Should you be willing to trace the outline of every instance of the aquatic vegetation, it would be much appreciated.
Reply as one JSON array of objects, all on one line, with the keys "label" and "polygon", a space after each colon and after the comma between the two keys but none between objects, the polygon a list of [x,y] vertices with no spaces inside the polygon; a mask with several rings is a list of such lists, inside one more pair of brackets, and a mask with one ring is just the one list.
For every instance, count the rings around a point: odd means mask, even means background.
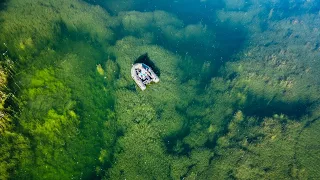
[{"label": "aquatic vegetation", "polygon": [[27,59],[31,59],[33,55],[44,49],[53,45],[59,35],[65,33],[62,31],[67,31],[85,35],[90,41],[97,41],[105,43],[112,41],[113,37],[113,32],[108,27],[114,26],[114,21],[110,21],[110,17],[106,11],[97,6],[89,6],[85,3],[80,1],[75,2],[67,1],[48,1],[44,2],[39,0],[35,0],[31,2],[27,2],[19,0],[8,1],[6,11],[1,11],[0,15],[3,19],[0,38],[2,42],[6,42],[11,54],[23,61]]},{"label": "aquatic vegetation", "polygon": [[[59,177],[67,178],[78,177],[88,178],[92,176],[96,176],[96,173],[103,174],[103,172],[96,172],[96,166],[103,166],[110,163],[110,155],[105,153],[102,157],[100,149],[111,148],[114,141],[115,126],[102,126],[107,121],[112,120],[108,107],[112,105],[112,96],[106,93],[104,85],[104,78],[98,75],[95,70],[95,61],[89,63],[88,59],[82,59],[73,54],[64,54],[59,51],[49,51],[49,53],[44,52],[34,60],[33,64],[42,67],[41,69],[37,69],[31,68],[20,72],[19,77],[24,85],[19,94],[19,101],[20,112],[18,116],[19,123],[18,124],[27,138],[34,148],[25,151],[29,153],[30,158],[25,160],[20,166],[19,171],[15,172],[15,177],[29,177],[35,179],[39,178],[54,179],[59,171]],[[79,54],[89,51],[94,52],[88,44],[84,49],[79,48]],[[45,64],[43,59],[51,59],[47,57],[54,57],[54,62],[47,61]],[[93,52],[88,58],[94,58]],[[49,65],[53,63],[57,65],[54,67]],[[96,136],[98,132],[102,136]],[[67,43],[72,46],[71,42]]]},{"label": "aquatic vegetation", "polygon": [[[247,98],[253,102],[260,102],[261,108],[265,112],[272,116],[268,110],[278,113],[283,113],[298,116],[304,114],[307,106],[319,100],[318,87],[319,81],[315,77],[316,71],[313,67],[319,66],[311,60],[318,57],[313,48],[304,48],[296,49],[297,45],[302,48],[305,43],[304,39],[307,39],[309,45],[316,43],[311,39],[317,35],[311,30],[312,26],[305,29],[301,29],[289,23],[287,19],[282,22],[274,26],[274,22],[269,23],[275,28],[278,33],[270,30],[263,33],[267,38],[263,39],[258,42],[253,36],[253,38],[256,43],[248,47],[248,50],[244,50],[243,54],[238,57],[241,61],[237,62],[227,63],[226,71],[230,71],[225,75],[231,77],[235,83],[237,81],[236,87],[241,89],[247,94]],[[284,25],[295,30],[291,32],[299,37],[294,41],[288,39],[286,35],[281,34]],[[300,31],[310,31],[310,37],[300,37]],[[300,114],[296,114],[291,110],[300,108]],[[252,112],[256,110],[248,110]],[[300,58],[302,54],[304,57]]]},{"label": "aquatic vegetation", "polygon": [[[114,121],[114,117],[110,115],[113,101],[111,86],[105,86],[106,79],[96,74],[96,64],[100,64],[102,58],[98,48],[94,48],[88,43],[81,43],[73,41],[74,37],[64,38],[59,42],[59,46],[42,49],[40,44],[33,38],[26,38],[20,42],[20,47],[15,51],[9,46],[9,55],[14,57],[17,51],[21,61],[17,63],[19,67],[19,74],[13,76],[18,81],[14,83],[16,102],[19,109],[13,109],[19,112],[14,117],[15,128],[7,126],[1,142],[3,148],[1,152],[9,151],[1,157],[1,179],[7,179],[8,177],[38,179],[69,179],[73,177],[86,178],[103,175],[104,171],[97,171],[97,167],[103,168],[110,165],[112,147],[115,140],[116,124],[108,121]],[[106,71],[108,85],[112,83],[115,77]],[[97,36],[98,40],[103,40],[105,44],[109,34],[104,34],[102,38]],[[108,153],[102,153],[101,149],[108,149]],[[21,143],[20,147],[15,147],[15,143]],[[103,33],[110,33],[106,28]],[[92,33],[93,42],[96,35]],[[108,122],[109,126],[103,126]]]},{"label": "aquatic vegetation", "polygon": [[310,81],[310,74],[306,70],[307,67],[301,66],[299,67],[297,64],[284,59],[279,59],[275,56],[271,57],[267,57],[263,62],[253,60],[249,60],[236,63],[232,63],[226,68],[234,69],[229,72],[237,74],[236,75],[235,79],[237,88],[242,89],[246,92],[254,94],[254,96],[258,96],[262,99],[268,104],[271,105],[280,101],[293,104],[297,102],[306,104],[310,103],[310,100],[315,101],[320,98],[317,93],[318,89],[316,86],[308,86],[304,83]]},{"label": "aquatic vegetation", "polygon": [[107,9],[108,11],[114,13],[112,14],[117,14],[122,12],[124,11],[128,11],[141,7],[141,3],[142,5],[143,3],[148,1],[144,0],[140,0],[138,1],[130,0],[124,0],[119,3],[119,1],[114,0],[110,0],[106,2],[107,1],[101,0],[84,0],[87,2],[94,4],[98,4]]},{"label": "aquatic vegetation", "polygon": [[101,65],[102,64],[98,64],[96,67],[98,68],[96,68],[98,73],[99,73],[99,75],[103,76],[105,72],[104,71],[104,70]]},{"label": "aquatic vegetation", "polygon": [[245,8],[246,7],[246,3],[248,3],[244,0],[224,0],[225,8],[229,10],[235,10],[233,11],[240,10],[241,10]]},{"label": "aquatic vegetation", "polygon": [[30,142],[20,132],[16,132],[16,122],[14,118],[15,113],[11,103],[9,102],[15,101],[14,95],[10,93],[10,89],[8,87],[8,79],[11,78],[11,74],[14,70],[13,62],[8,58],[10,57],[6,56],[0,62],[0,115],[0,153],[0,179],[4,179],[4,180],[12,178],[12,172],[16,172],[20,163],[21,165],[20,159],[28,158],[29,157]]},{"label": "aquatic vegetation", "polygon": [[162,143],[159,140],[158,132],[154,128],[149,125],[145,124],[137,124],[130,127],[123,137],[120,137],[117,143],[117,146],[115,156],[116,163],[114,163],[112,168],[108,172],[108,177],[112,179],[126,178],[133,177],[139,179],[143,179],[153,177],[153,178],[168,179],[169,177],[169,165],[168,167],[169,158],[165,154],[165,150]]},{"label": "aquatic vegetation", "polygon": [[180,156],[176,157],[172,160],[171,171],[171,177],[174,179],[179,179],[183,178],[188,179],[194,179],[198,177],[198,175],[204,172],[210,163],[210,159],[214,156],[213,152],[207,149],[199,149],[192,151],[192,152],[189,157],[185,156]]},{"label": "aquatic vegetation", "polygon": [[283,172],[290,172],[292,167],[295,163],[294,159],[295,149],[294,144],[297,133],[301,127],[301,124],[286,118],[286,124],[283,123],[276,119],[270,118],[266,118],[261,121],[261,125],[259,127],[259,120],[252,117],[247,117],[242,114],[240,120],[238,118],[240,112],[238,112],[229,124],[226,134],[218,138],[218,145],[216,148],[216,152],[219,156],[218,161],[211,161],[210,170],[205,172],[205,175],[201,178],[212,177],[223,179],[231,176],[239,179],[270,178],[286,178],[291,175]]},{"label": "aquatic vegetation", "polygon": [[5,137],[8,136],[10,137],[10,132],[12,124],[11,119],[5,110],[4,104],[6,99],[8,95],[4,91],[7,84],[7,75],[3,68],[2,64],[0,67],[0,93],[1,97],[0,106],[0,139],[1,147],[0,151],[3,152],[8,152],[6,153],[1,153],[0,160],[1,158],[0,165],[1,169],[0,176],[1,179],[8,179],[9,177],[9,171],[14,168],[15,168],[16,162],[12,161],[10,158],[10,152],[8,151],[12,146],[10,145],[10,141]]},{"label": "aquatic vegetation", "polygon": [[320,116],[319,106],[315,106],[315,108],[312,112],[309,117],[305,118],[303,122],[304,122],[303,128],[300,129],[298,136],[295,143],[295,166],[293,167],[291,172],[293,177],[302,178],[300,179],[307,178],[315,178],[319,177],[319,170],[318,172],[319,167],[317,163],[319,160],[319,149],[318,151],[319,141],[318,137],[319,129],[319,122]]},{"label": "aquatic vegetation", "polygon": [[164,11],[144,12],[131,11],[119,13],[118,19],[120,19],[123,30],[126,34],[133,35],[137,37],[143,37],[147,35],[150,35],[153,43],[157,44],[175,51],[180,49],[182,54],[183,54],[189,51],[192,52],[190,48],[189,43],[194,44],[193,48],[198,48],[199,52],[204,48],[210,48],[215,39],[215,33],[209,29],[208,29],[206,25],[201,23],[193,24],[185,24],[179,19],[174,15]]},{"label": "aquatic vegetation", "polygon": [[[184,27],[183,26],[183,22],[177,18],[172,14],[163,11],[147,12],[130,11],[128,12],[123,12],[119,14],[118,18],[122,19],[121,20],[121,24],[126,32],[127,33],[131,33],[138,37],[143,35],[144,33],[151,32],[158,32],[153,30],[155,28],[160,30],[163,31],[167,28],[166,38],[170,37],[170,38],[174,37],[179,34],[179,30]],[[172,29],[171,33],[168,31]]]},{"label": "aquatic vegetation", "polygon": [[153,23],[153,13],[151,12],[142,13],[137,11],[131,11],[127,12],[123,12],[119,13],[119,18],[121,18],[121,23],[125,31],[127,31],[133,33],[138,33],[140,34],[144,32],[149,28],[150,28],[150,24]]},{"label": "aquatic vegetation", "polygon": [[[298,178],[313,177],[316,168],[306,168],[306,164],[302,165],[297,159],[301,160],[297,153],[296,143],[300,144],[298,140],[304,132],[307,133],[309,128],[304,129],[304,124],[310,124],[310,119],[314,119],[311,122],[317,122],[318,116],[316,115],[309,117],[309,112],[317,111],[319,97],[318,92],[318,80],[314,79],[316,71],[311,71],[310,66],[311,60],[317,56],[312,49],[291,49],[290,44],[288,39],[282,38],[281,41],[289,42],[285,46],[288,50],[281,49],[279,45],[272,44],[263,46],[260,42],[249,47],[249,51],[244,50],[244,54],[237,57],[239,61],[226,63],[226,69],[222,70],[223,78],[213,78],[210,85],[207,88],[204,94],[204,101],[212,111],[205,111],[209,114],[220,109],[214,104],[221,104],[222,110],[226,110],[226,106],[231,108],[228,114],[216,116],[222,118],[219,122],[226,121],[222,124],[218,124],[219,129],[216,133],[216,139],[211,140],[209,144],[215,144],[214,148],[219,158],[212,162],[209,169],[200,177],[203,179],[211,178],[222,179],[233,177],[239,179],[244,179],[287,178],[291,177]],[[303,61],[297,62],[297,55],[302,52],[308,54]],[[269,37],[274,38],[275,37],[269,34],[263,37]],[[211,115],[209,119],[213,120],[216,118]],[[199,134],[206,129],[200,128]],[[211,124],[218,125],[214,120]],[[257,104],[261,109],[255,108]],[[280,43],[283,43],[275,39],[273,40]],[[302,38],[297,43],[303,42]],[[310,158],[308,155],[303,160]],[[303,140],[312,143],[314,141]],[[315,107],[309,105],[313,103]],[[313,172],[309,174],[306,172]],[[311,136],[310,134],[305,137]]]},{"label": "aquatic vegetation", "polygon": [[15,133],[13,129],[8,129],[3,133],[1,133],[0,138],[1,147],[0,148],[1,155],[0,156],[0,179],[4,179],[4,180],[12,178],[12,174],[20,170],[18,168],[20,164],[22,164],[27,163],[23,160],[31,157],[30,150],[30,144],[29,140],[19,133]]},{"label": "aquatic vegetation", "polygon": [[[31,144],[32,143],[36,151],[30,153],[32,157],[28,160],[26,160],[28,163],[22,165],[20,171],[17,175],[18,177],[23,176],[37,178],[37,174],[41,174],[45,178],[53,178],[55,175],[57,170],[55,164],[60,164],[63,160],[67,166],[67,155],[64,150],[66,143],[70,145],[70,143],[77,134],[77,132],[79,121],[78,117],[74,111],[75,101],[71,101],[71,93],[70,89],[66,87],[64,83],[57,79],[55,70],[51,68],[46,68],[48,69],[37,70],[32,74],[25,75],[25,78],[30,81],[28,87],[21,92],[21,99],[20,104],[21,110],[21,114],[19,118],[19,123],[26,133],[27,132],[32,138]],[[32,164],[33,159],[36,161],[37,171],[28,167]],[[61,174],[61,177],[70,177],[70,175],[65,174]],[[59,151],[61,152],[59,154],[55,153]],[[69,162],[75,164],[75,162]]]},{"label": "aquatic vegetation", "polygon": [[6,113],[5,103],[7,99],[9,96],[6,91],[7,81],[7,73],[4,68],[3,65],[4,64],[0,64],[0,101],[0,134],[4,133],[7,129],[9,129],[11,122],[10,123],[11,119],[8,116],[7,111]]},{"label": "aquatic vegetation", "polygon": [[106,76],[105,74],[105,80],[108,84],[108,85],[112,87],[114,85],[115,81],[115,79],[117,79],[119,75],[119,69],[118,64],[109,58],[106,60],[105,67]]},{"label": "aquatic vegetation", "polygon": [[230,6],[225,9],[217,11],[217,16],[218,20],[222,23],[228,23],[232,26],[246,26],[245,30],[250,32],[251,33],[256,33],[260,32],[263,28],[262,26],[263,22],[263,18],[266,18],[260,13],[265,11],[264,10],[259,4],[258,4],[247,9],[242,6],[241,8],[245,8],[242,10],[234,10],[232,6],[238,6],[235,4],[230,5]]},{"label": "aquatic vegetation", "polygon": [[[170,140],[164,143],[162,140],[171,136],[173,137],[183,129],[184,118],[175,108],[177,102],[181,102],[180,106],[183,107],[188,97],[180,98],[183,94],[179,88],[176,88],[179,83],[176,66],[180,58],[158,46],[145,44],[140,44],[141,40],[131,37],[127,37],[117,42],[115,47],[111,49],[120,68],[119,76],[121,84],[116,84],[119,89],[115,93],[116,98],[115,109],[117,116],[117,123],[123,134],[117,141],[115,156],[115,162],[108,171],[107,176],[113,178],[123,178],[130,177],[145,178],[152,177],[164,179],[169,178],[169,165],[171,157],[167,155],[167,151],[166,144],[171,144]],[[129,65],[138,57],[148,51],[148,55],[161,71],[161,78],[163,82],[151,87],[146,92],[135,91],[134,83],[128,73],[131,67]]]},{"label": "aquatic vegetation", "polygon": [[[0,40],[8,44],[8,52],[1,59],[10,57],[16,61],[18,71],[11,73],[8,86],[8,72],[0,67],[0,155],[0,179],[90,179],[95,178],[122,179],[296,179],[318,178],[319,156],[317,135],[319,131],[319,64],[313,59],[318,59],[318,29],[319,15],[292,16],[282,15],[279,9],[260,6],[262,2],[237,0],[224,0],[222,9],[212,11],[215,24],[207,25],[207,20],[191,24],[166,11],[138,11],[118,12],[123,9],[130,10],[135,2],[130,0],[120,3],[112,1],[105,5],[115,16],[111,16],[98,5],[90,5],[82,1],[29,1],[13,0],[7,2],[7,9],[0,12],[1,21]],[[161,71],[161,82],[143,92],[139,91],[130,75],[131,64],[145,52]],[[316,2],[310,1],[298,5],[290,1],[291,10],[300,7],[314,11],[309,5]],[[220,72],[211,72],[221,66]],[[205,1],[201,1],[201,5],[210,5]],[[277,6],[281,1],[273,1]],[[286,17],[279,21],[277,17]],[[307,148],[312,154],[306,153]]]}]

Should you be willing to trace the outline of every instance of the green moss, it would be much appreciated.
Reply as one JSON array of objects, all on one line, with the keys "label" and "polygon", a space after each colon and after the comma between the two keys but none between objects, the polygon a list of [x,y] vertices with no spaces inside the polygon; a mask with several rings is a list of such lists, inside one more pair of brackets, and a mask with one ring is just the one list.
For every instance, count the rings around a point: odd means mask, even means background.
[{"label": "green moss", "polygon": [[298,138],[297,137],[296,154],[296,164],[293,169],[292,172],[292,176],[296,178],[307,179],[305,178],[310,179],[317,178],[320,176],[319,171],[319,164],[316,162],[319,162],[319,141],[318,137],[319,131],[319,108],[316,108],[314,112],[310,117],[305,120],[307,120],[306,124],[303,129],[302,129]]},{"label": "green moss", "polygon": [[[292,62],[287,59],[298,59],[287,54],[286,50],[268,49],[264,39],[262,44],[256,43],[236,56],[240,60],[227,63],[224,69],[199,91],[199,79],[211,78],[211,63],[201,59],[204,63],[195,64],[196,59],[189,57],[184,58],[157,45],[152,44],[159,36],[167,47],[176,46],[177,41],[183,51],[192,44],[199,43],[202,50],[213,45],[208,39],[215,39],[213,33],[203,24],[184,25],[181,20],[164,11],[146,12],[122,12],[116,17],[109,16],[107,12],[98,6],[90,6],[80,1],[32,1],[12,0],[7,3],[7,9],[0,12],[1,20],[0,40],[7,43],[10,54],[18,60],[19,68],[14,78],[18,84],[14,85],[19,109],[14,119],[6,115],[0,119],[0,179],[70,179],[74,178],[89,179],[101,177],[112,179],[263,179],[317,178],[317,162],[316,137],[318,115],[311,113],[319,109],[304,108],[298,116],[289,110],[291,103],[302,104],[302,108],[319,100],[316,71],[309,68],[315,65]],[[130,68],[135,59],[146,52],[161,71],[160,82],[149,86],[142,93],[130,76]],[[247,25],[253,20],[258,22],[260,9],[250,11],[226,13],[227,9],[233,9],[228,1],[226,10],[217,11],[217,18]],[[115,39],[112,28],[124,28],[121,33],[128,33],[134,36],[127,36],[110,46]],[[0,87],[1,104],[0,113],[6,112],[6,100],[9,96]],[[311,45],[307,43],[303,52],[309,58],[317,45]],[[0,83],[6,84],[7,76],[0,69]],[[286,25],[278,26],[273,24],[275,29],[289,29]],[[269,111],[265,114],[260,114],[255,107]],[[308,40],[317,39],[314,33],[308,31],[312,36]],[[252,18],[243,19],[245,14],[250,14]],[[275,30],[277,38],[284,35]],[[259,30],[258,26],[250,26],[252,30]],[[296,48],[288,47],[288,52],[293,52]],[[310,148],[313,154],[309,155],[305,150]],[[287,109],[283,106],[282,102],[290,104]],[[95,71],[99,64],[100,75]],[[265,37],[272,37],[266,30]],[[183,68],[182,64],[188,64],[188,68]],[[105,57],[112,54],[112,60]],[[292,27],[296,32],[299,27]],[[310,117],[304,116],[308,112]]]},{"label": "green moss", "polygon": [[[181,102],[180,107],[185,107],[186,100],[191,99],[186,93],[192,94],[188,90],[177,88],[179,86],[177,65],[180,58],[158,46],[152,45],[148,45],[145,41],[131,37],[127,37],[117,42],[115,46],[111,49],[120,68],[119,75],[119,82],[114,85],[120,89],[115,92],[116,99],[115,108],[117,118],[117,122],[122,131],[123,135],[119,139],[116,147],[115,158],[115,162],[108,171],[108,178],[129,178],[146,179],[154,177],[156,179],[166,179],[170,178],[170,171],[169,166],[171,157],[166,153],[167,149],[167,142],[162,142],[167,138],[180,133],[184,128],[184,123],[186,119],[174,107]],[[136,91],[129,90],[134,86],[134,82],[127,73],[130,72],[130,66],[135,59],[131,57],[138,57],[148,51],[149,56],[161,71],[160,82],[149,86],[143,93],[136,86]]]},{"label": "green moss", "polygon": [[[70,179],[74,177],[89,179],[94,176],[101,176],[104,172],[96,172],[96,166],[104,167],[110,164],[110,154],[104,156],[104,161],[99,161],[100,149],[111,149],[115,140],[116,126],[104,126],[104,122],[114,120],[110,109],[113,103],[112,91],[105,84],[105,78],[98,76],[95,72],[95,66],[101,59],[100,53],[95,49],[86,43],[76,43],[69,39],[65,39],[61,43],[59,48],[42,50],[38,56],[34,57],[33,61],[24,66],[14,78],[19,80],[19,86],[16,96],[19,107],[19,112],[15,116],[17,119],[17,130],[22,133],[22,137],[32,145],[32,148],[25,148],[23,153],[26,153],[28,157],[23,157],[15,162],[15,167],[20,167],[13,171],[11,166],[5,170],[12,173],[5,175],[19,179],[23,178],[34,179]],[[68,53],[73,49],[74,54]],[[109,81],[114,81],[110,77]]]},{"label": "green moss", "polygon": [[[242,114],[242,120],[238,122],[237,113],[234,118],[230,123],[232,126],[231,128],[229,124],[228,132],[224,136],[219,138],[216,151],[221,156],[217,161],[213,161],[210,171],[220,173],[214,174],[209,173],[205,176],[212,176],[216,178],[224,178],[233,177],[239,179],[261,179],[269,178],[273,179],[281,176],[281,179],[287,179],[292,176],[287,172],[290,172],[292,167],[295,163],[294,157],[295,155],[295,140],[301,127],[301,124],[288,119],[286,119],[287,123],[285,125],[276,119],[269,118],[265,118],[260,126],[257,126],[251,123],[252,122],[251,118],[245,117]],[[277,148],[277,152],[273,150]]]},{"label": "green moss", "polygon": [[[105,43],[113,39],[113,32],[108,27],[114,26],[115,21],[111,21],[109,14],[100,7],[96,6],[88,6],[85,2],[57,1],[50,1],[44,2],[36,0],[27,2],[19,0],[15,0],[7,3],[7,7],[5,11],[1,11],[0,15],[4,21],[1,24],[1,33],[0,37],[1,41],[6,43],[11,54],[18,58],[22,62],[27,62],[43,50],[53,46],[58,40],[58,36],[64,33],[63,31],[86,34],[89,39],[93,41],[99,41]],[[25,17],[22,19],[19,17]]]},{"label": "green moss", "polygon": [[207,128],[203,126],[206,126],[204,125],[199,124],[201,123],[198,123],[190,125],[190,132],[183,140],[183,142],[187,144],[192,148],[203,147],[205,144],[210,138],[211,137],[209,132],[207,131],[202,131]]},{"label": "green moss", "polygon": [[115,162],[112,169],[108,170],[108,177],[112,179],[126,178],[143,179],[153,178],[156,179],[169,179],[169,165],[168,167],[169,158],[165,154],[165,150],[159,138],[158,133],[154,131],[153,127],[147,125],[141,124],[143,125],[136,125],[132,126],[124,136],[119,139],[117,146],[117,151],[123,150],[115,155]]}]

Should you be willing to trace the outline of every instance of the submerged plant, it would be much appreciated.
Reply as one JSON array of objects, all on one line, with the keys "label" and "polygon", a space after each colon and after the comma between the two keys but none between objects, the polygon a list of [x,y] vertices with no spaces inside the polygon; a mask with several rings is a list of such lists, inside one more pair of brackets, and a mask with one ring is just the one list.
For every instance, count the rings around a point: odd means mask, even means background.
[{"label": "submerged plant", "polygon": [[[305,43],[303,53],[306,58],[314,58],[318,50],[316,29],[307,29],[312,36],[306,37],[299,33],[301,21],[285,21],[279,24],[273,22],[273,11],[266,20],[260,19],[261,8],[256,9],[241,1],[235,5],[233,0],[225,1],[225,9],[216,12],[218,20],[234,22],[251,27],[250,32],[261,32],[252,35],[251,46],[242,48],[240,54],[234,54],[234,60],[223,65],[220,72],[211,72],[217,60],[211,58],[217,43],[214,31],[204,23],[185,24],[176,17],[164,11],[144,12],[133,11],[120,13],[112,17],[101,7],[87,4],[81,1],[31,1],[12,0],[7,3],[7,9],[0,12],[1,20],[0,40],[7,42],[9,51],[4,54],[17,60],[18,71],[13,75],[17,113],[10,116],[7,101],[9,95],[6,91],[7,74],[0,67],[0,155],[0,179],[89,179],[96,178],[123,179],[238,179],[317,178],[317,139],[312,137],[319,131],[318,84],[316,64],[307,62],[299,63],[293,46],[278,49],[274,42],[291,40],[291,46],[303,42],[299,36],[309,39],[310,43]],[[142,92],[136,87],[130,75],[131,64],[145,52],[161,71],[161,81]],[[277,30],[275,35],[259,26],[267,22]],[[122,38],[115,41],[115,32],[120,32]],[[187,51],[182,58],[176,50]],[[312,155],[305,154],[305,149],[310,149]],[[286,32],[279,33],[282,27]]]}]

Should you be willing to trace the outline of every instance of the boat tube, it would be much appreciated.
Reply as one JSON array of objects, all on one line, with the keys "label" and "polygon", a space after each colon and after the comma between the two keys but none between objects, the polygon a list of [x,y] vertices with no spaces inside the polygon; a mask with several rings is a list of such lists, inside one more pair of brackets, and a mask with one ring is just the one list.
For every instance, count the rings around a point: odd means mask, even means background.
[{"label": "boat tube", "polygon": [[159,82],[159,78],[158,77],[153,71],[150,67],[143,63],[136,63],[135,65],[134,63],[131,69],[131,75],[133,79],[140,88],[141,90],[145,90],[146,89],[146,85],[151,83],[152,82],[158,83]]}]

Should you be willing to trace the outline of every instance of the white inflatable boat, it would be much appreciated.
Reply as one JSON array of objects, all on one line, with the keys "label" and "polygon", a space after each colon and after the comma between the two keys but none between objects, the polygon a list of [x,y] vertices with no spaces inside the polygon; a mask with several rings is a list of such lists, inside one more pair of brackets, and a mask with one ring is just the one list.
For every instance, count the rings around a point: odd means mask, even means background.
[{"label": "white inflatable boat", "polygon": [[134,63],[131,69],[131,75],[132,77],[136,83],[141,89],[141,90],[145,90],[146,89],[146,85],[152,82],[158,83],[159,82],[159,78],[158,77],[153,71],[150,67],[143,63],[136,63],[135,65]]}]

